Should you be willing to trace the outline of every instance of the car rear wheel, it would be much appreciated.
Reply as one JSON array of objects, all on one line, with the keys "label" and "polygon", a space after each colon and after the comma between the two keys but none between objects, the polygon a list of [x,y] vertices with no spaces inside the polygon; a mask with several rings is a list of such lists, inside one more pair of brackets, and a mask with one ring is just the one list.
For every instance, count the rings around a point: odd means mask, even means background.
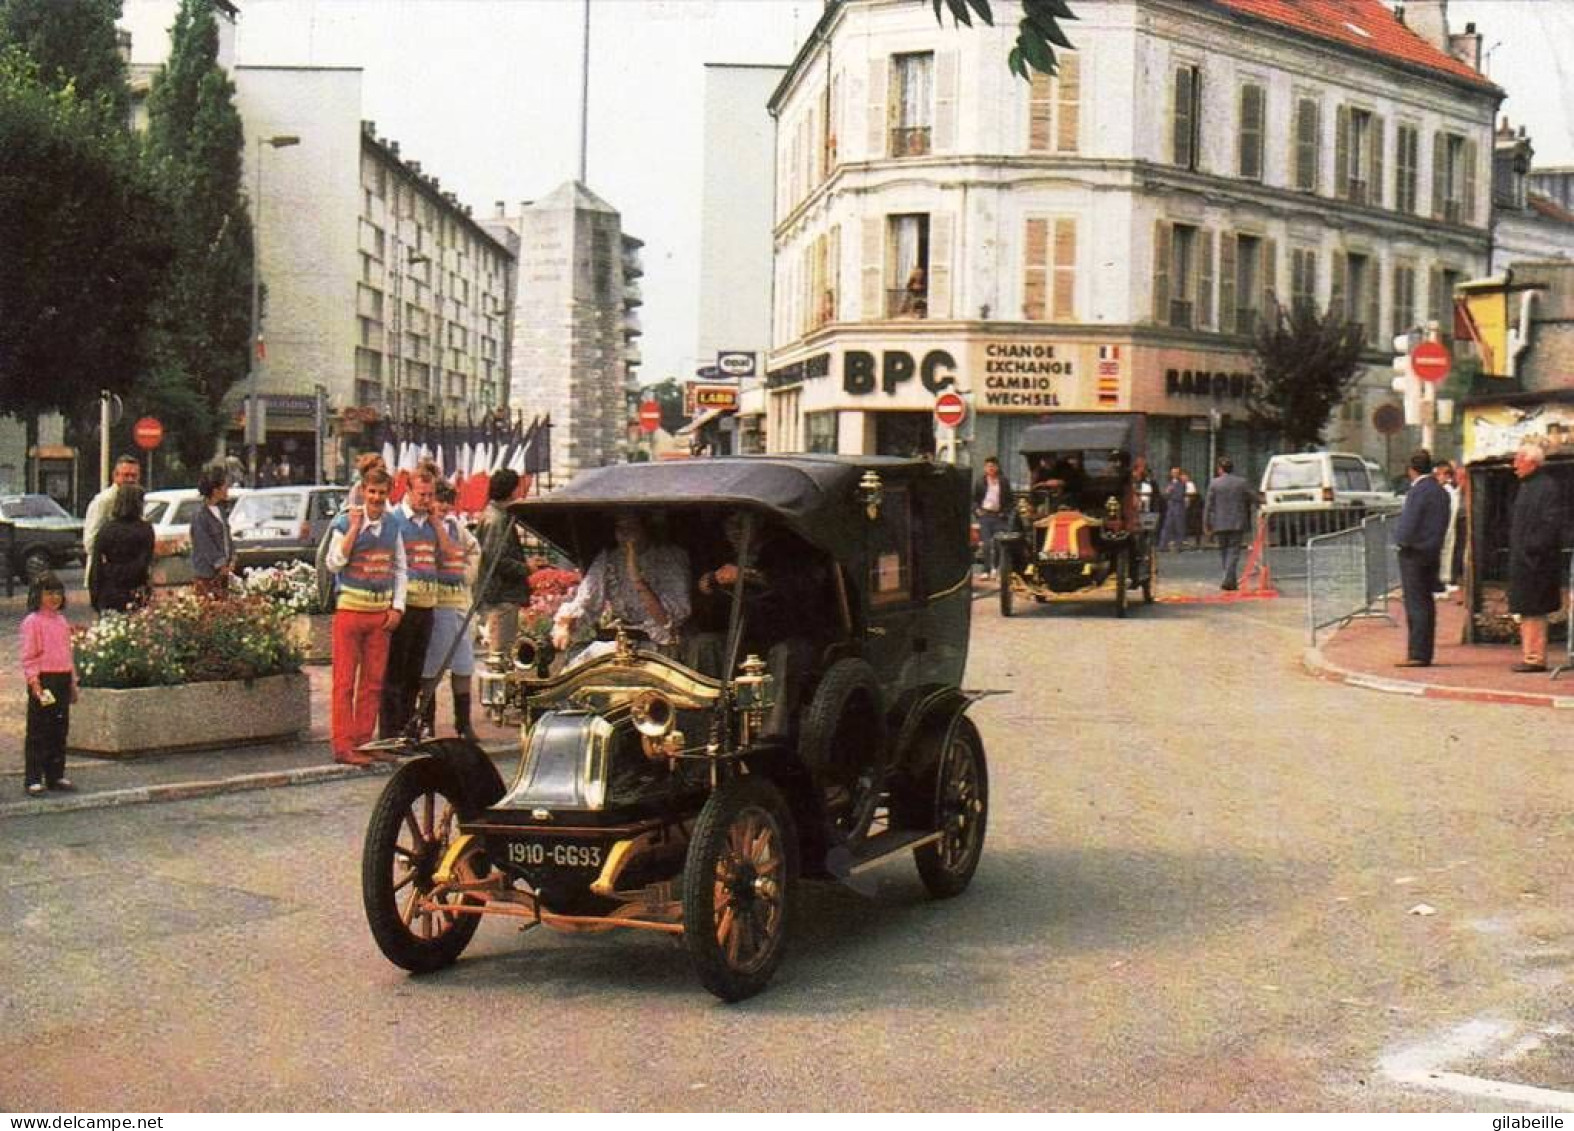
[{"label": "car rear wheel", "polygon": [[885,781],[885,736],[878,681],[872,667],[864,659],[841,658],[829,668],[816,689],[802,720],[800,747],[802,758],[817,782],[836,830],[849,842],[862,838],[873,818]]},{"label": "car rear wheel", "polygon": [[[392,776],[373,809],[363,849],[362,874],[363,905],[371,932],[381,951],[392,963],[414,973],[432,972],[454,963],[479,927],[479,916],[441,909],[421,910],[418,905],[428,898],[435,884],[434,874],[458,832],[459,788],[441,762],[428,757],[407,763]],[[453,895],[441,902],[457,906],[465,897]]]},{"label": "car rear wheel", "polygon": [[702,809],[689,845],[682,887],[684,942],[700,982],[713,994],[729,1002],[742,1000],[765,989],[783,957],[790,916],[790,887],[796,843],[794,826],[778,789],[765,778],[754,776],[730,779],[714,791]]},{"label": "car rear wheel", "polygon": [[1131,557],[1129,547],[1117,551],[1115,566],[1115,600],[1116,616],[1123,618],[1128,614],[1128,591],[1130,579],[1129,574]]},{"label": "car rear wheel", "polygon": [[934,898],[948,898],[960,894],[969,884],[981,858],[987,825],[988,807],[988,779],[983,743],[973,723],[965,717],[959,719],[936,771],[935,826],[942,838],[915,850],[915,861],[921,880]]}]

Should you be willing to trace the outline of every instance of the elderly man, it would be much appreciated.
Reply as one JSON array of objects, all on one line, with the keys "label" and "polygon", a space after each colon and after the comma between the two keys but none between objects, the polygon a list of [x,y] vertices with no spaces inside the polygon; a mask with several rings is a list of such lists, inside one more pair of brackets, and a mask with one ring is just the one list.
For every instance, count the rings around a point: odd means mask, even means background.
[{"label": "elderly man", "polygon": [[124,485],[140,483],[140,461],[135,455],[123,454],[117,460],[112,471],[111,484],[99,492],[89,503],[84,518],[83,538],[85,559],[84,588],[90,587],[95,542],[102,528],[110,519],[118,489]]},{"label": "elderly man", "polygon": [[[552,643],[559,653],[566,651],[577,623],[585,617],[594,622],[608,614],[630,627],[643,631],[658,648],[675,655],[681,633],[691,613],[691,573],[687,554],[679,547],[655,540],[638,514],[624,510],[615,517],[616,546],[599,551],[572,598],[560,607],[553,622]],[[574,660],[590,659],[596,652],[586,648]]]},{"label": "elderly man", "polygon": [[1510,670],[1519,673],[1546,672],[1548,615],[1558,609],[1561,599],[1561,544],[1566,520],[1557,483],[1543,470],[1545,451],[1539,444],[1525,443],[1517,450],[1512,467],[1519,481],[1511,518],[1509,576],[1509,610],[1519,621],[1523,659]]},{"label": "elderly man", "polygon": [[1431,454],[1427,449],[1418,449],[1411,455],[1407,468],[1410,486],[1394,533],[1402,584],[1408,636],[1407,658],[1396,664],[1401,667],[1425,667],[1433,662],[1436,622],[1435,591],[1438,585],[1441,553],[1449,527],[1451,504],[1447,493],[1434,475]]}]

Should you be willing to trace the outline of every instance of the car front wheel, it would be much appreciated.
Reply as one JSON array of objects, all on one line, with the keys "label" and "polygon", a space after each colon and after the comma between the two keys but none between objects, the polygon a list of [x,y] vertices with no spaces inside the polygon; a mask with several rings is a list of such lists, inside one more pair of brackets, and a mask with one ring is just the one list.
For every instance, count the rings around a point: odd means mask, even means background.
[{"label": "car front wheel", "polygon": [[428,757],[409,762],[392,776],[373,809],[365,840],[362,865],[363,906],[371,932],[381,951],[392,963],[414,973],[427,973],[451,965],[465,949],[479,926],[479,915],[445,909],[463,901],[456,894],[443,900],[444,908],[422,909],[435,887],[434,874],[458,832],[459,807],[457,787],[441,762]]},{"label": "car front wheel", "polygon": [[794,826],[779,791],[768,780],[754,776],[735,778],[717,787],[703,807],[689,846],[683,881],[684,942],[699,979],[708,991],[728,1002],[739,1001],[764,990],[782,959],[790,917],[789,891],[796,843]]}]

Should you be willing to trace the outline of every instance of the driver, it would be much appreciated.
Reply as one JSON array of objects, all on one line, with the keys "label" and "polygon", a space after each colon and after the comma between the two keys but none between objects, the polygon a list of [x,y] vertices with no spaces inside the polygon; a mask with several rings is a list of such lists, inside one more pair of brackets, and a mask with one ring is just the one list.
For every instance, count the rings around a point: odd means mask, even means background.
[{"label": "driver", "polygon": [[[560,607],[553,621],[552,644],[562,654],[567,648],[577,622],[587,616],[595,623],[608,616],[644,633],[663,653],[674,654],[683,628],[691,613],[691,573],[687,555],[680,547],[656,539],[638,513],[628,510],[618,512],[614,518],[615,546],[599,551],[573,597]],[[591,658],[607,650],[593,645],[582,650],[570,663]]]}]

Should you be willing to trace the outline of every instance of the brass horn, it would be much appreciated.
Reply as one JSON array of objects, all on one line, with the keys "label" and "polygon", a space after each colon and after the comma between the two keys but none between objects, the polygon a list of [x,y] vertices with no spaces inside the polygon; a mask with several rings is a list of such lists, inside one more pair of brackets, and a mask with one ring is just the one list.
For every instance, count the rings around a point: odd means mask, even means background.
[{"label": "brass horn", "polygon": [[540,658],[540,650],[538,645],[530,639],[520,639],[516,645],[513,661],[517,671],[532,672],[537,671]]},{"label": "brass horn", "polygon": [[659,692],[652,690],[647,690],[638,694],[630,703],[630,718],[638,732],[648,738],[662,738],[672,731],[676,717],[675,709],[671,701]]}]

